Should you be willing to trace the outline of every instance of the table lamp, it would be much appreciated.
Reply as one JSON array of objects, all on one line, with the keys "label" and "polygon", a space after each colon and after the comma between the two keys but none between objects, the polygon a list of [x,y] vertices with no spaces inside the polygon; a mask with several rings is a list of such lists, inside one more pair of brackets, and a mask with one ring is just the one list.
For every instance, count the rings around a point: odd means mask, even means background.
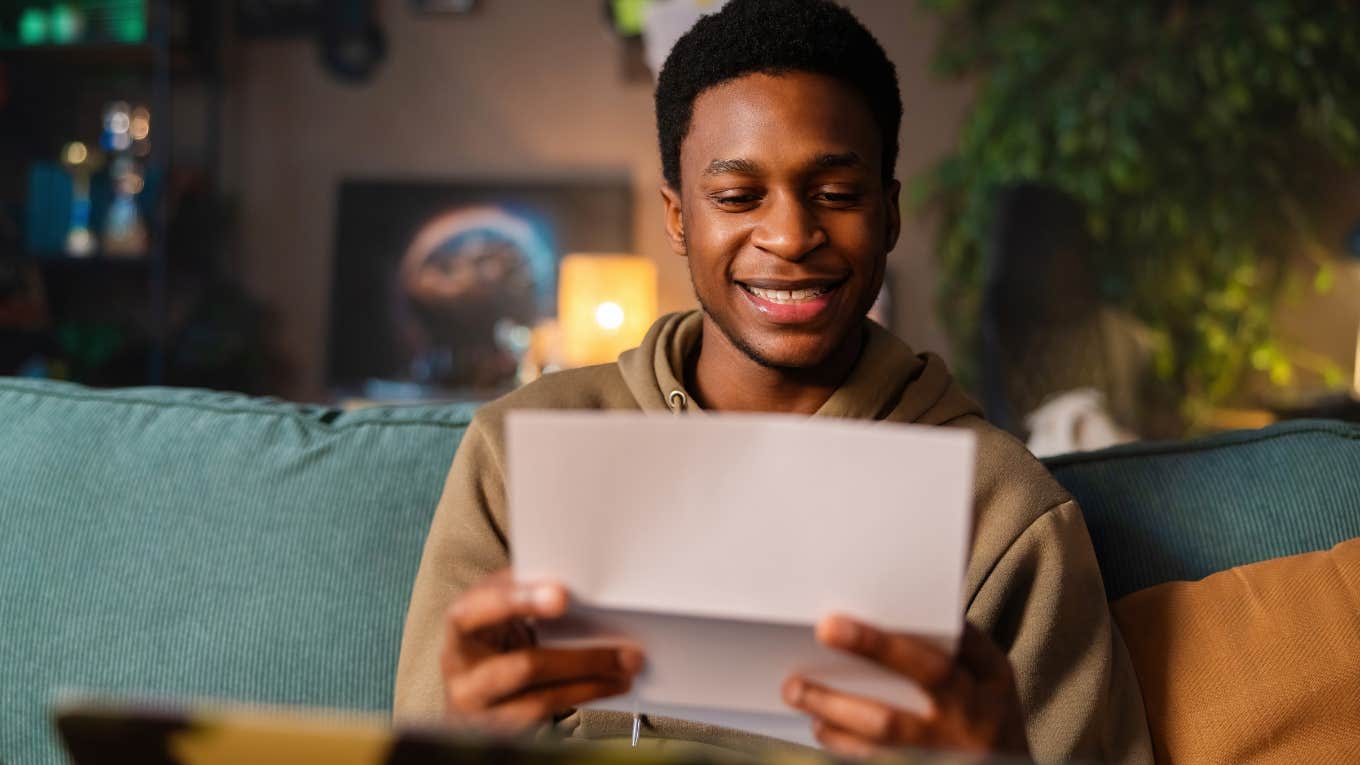
[{"label": "table lamp", "polygon": [[573,254],[565,257],[560,264],[558,307],[562,363],[571,367],[614,362],[621,352],[638,345],[657,316],[657,275],[654,263],[649,259],[632,255],[596,254]]}]

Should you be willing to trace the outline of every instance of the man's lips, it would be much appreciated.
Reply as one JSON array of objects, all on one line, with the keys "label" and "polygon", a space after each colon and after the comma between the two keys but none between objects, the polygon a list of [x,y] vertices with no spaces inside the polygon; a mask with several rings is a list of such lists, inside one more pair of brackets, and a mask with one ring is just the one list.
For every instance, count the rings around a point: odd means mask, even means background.
[{"label": "man's lips", "polygon": [[839,287],[845,283],[845,279],[808,279],[793,281],[760,280],[736,281],[742,292],[756,310],[769,320],[781,324],[800,324],[815,320],[829,308]]}]

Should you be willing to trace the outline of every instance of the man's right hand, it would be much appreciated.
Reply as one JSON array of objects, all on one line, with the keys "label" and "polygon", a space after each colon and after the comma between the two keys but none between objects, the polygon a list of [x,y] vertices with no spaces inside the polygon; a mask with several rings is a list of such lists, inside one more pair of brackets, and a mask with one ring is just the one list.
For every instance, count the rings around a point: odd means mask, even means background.
[{"label": "man's right hand", "polygon": [[643,656],[636,648],[624,646],[571,649],[537,647],[526,619],[555,619],[565,614],[569,600],[565,589],[556,583],[516,584],[507,570],[494,574],[458,597],[446,612],[444,641],[441,658],[446,717],[457,724],[488,729],[497,733],[521,733],[589,701],[625,693],[643,664]]}]

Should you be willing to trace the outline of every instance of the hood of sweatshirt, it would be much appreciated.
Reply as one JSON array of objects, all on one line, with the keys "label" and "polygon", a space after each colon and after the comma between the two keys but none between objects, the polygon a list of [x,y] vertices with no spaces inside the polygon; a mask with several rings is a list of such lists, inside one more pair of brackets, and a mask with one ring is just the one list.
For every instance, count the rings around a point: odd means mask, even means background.
[{"label": "hood of sweatshirt", "polygon": [[[916,354],[904,342],[874,322],[864,320],[865,344],[851,374],[814,415],[936,425],[941,425],[963,416],[981,415],[981,408],[962,390],[941,358],[931,353]],[[684,381],[685,360],[698,348],[702,336],[703,316],[698,310],[663,316],[653,325],[639,347],[621,354],[618,364],[628,388],[644,412],[699,412]]]}]

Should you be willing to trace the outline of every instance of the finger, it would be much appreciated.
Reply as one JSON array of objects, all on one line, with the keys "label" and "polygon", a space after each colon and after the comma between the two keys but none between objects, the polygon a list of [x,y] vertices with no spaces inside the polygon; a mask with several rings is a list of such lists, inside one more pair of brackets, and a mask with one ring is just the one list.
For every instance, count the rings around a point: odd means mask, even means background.
[{"label": "finger", "polygon": [[477,663],[468,671],[454,675],[448,682],[448,696],[451,704],[456,710],[469,711],[488,708],[532,689],[586,680],[615,681],[633,676],[642,668],[643,660],[641,652],[630,646],[620,647],[572,649],[543,648],[522,650],[490,657]]},{"label": "finger", "polygon": [[451,634],[464,634],[499,625],[515,618],[555,618],[565,614],[569,598],[564,588],[555,583],[522,584],[505,579],[487,581],[467,591],[452,604],[447,613],[447,625]]},{"label": "finger", "polygon": [[910,636],[886,632],[841,615],[833,615],[823,618],[816,626],[816,637],[823,644],[868,658],[912,679],[928,690],[941,685],[950,675],[954,662],[950,656],[924,641]]},{"label": "finger", "polygon": [[517,728],[540,722],[588,702],[629,692],[632,682],[630,676],[624,678],[587,680],[532,690],[504,702],[489,710],[487,720],[493,725]]},{"label": "finger", "polygon": [[871,757],[877,754],[878,748],[872,743],[863,739],[852,733],[819,719],[813,721],[812,726],[814,737],[828,750],[838,755],[849,758],[863,759]]},{"label": "finger", "polygon": [[876,744],[894,744],[919,743],[924,732],[924,724],[919,718],[879,701],[835,690],[795,675],[784,682],[783,693],[786,703],[809,714],[834,727]]},{"label": "finger", "polygon": [[455,600],[445,612],[439,658],[442,675],[447,678],[459,673],[467,666],[488,655],[502,652],[533,642],[523,640],[527,630],[522,626],[525,620],[514,616],[516,610],[515,599],[525,600],[523,596],[516,596],[513,583],[495,580],[501,577],[493,576]]}]

